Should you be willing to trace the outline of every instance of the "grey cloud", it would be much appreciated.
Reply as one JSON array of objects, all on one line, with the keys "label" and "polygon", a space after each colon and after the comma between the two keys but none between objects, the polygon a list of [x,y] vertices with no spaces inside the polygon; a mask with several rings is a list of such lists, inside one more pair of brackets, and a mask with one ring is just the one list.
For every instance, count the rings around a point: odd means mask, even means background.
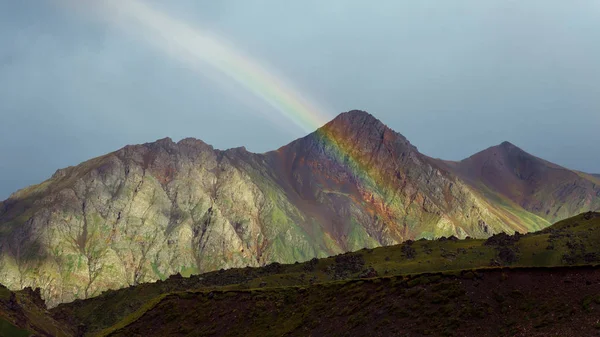
[{"label": "grey cloud", "polygon": [[[329,107],[329,115],[356,108],[367,110],[411,140],[426,155],[456,160],[507,139],[536,155],[571,168],[599,173],[600,113],[600,6],[594,0],[573,2],[557,1],[383,1],[371,2],[336,0],[278,1],[254,0],[205,1],[147,1],[172,15],[219,33],[241,50],[287,77],[300,91]],[[199,138],[221,149],[241,145],[258,152],[274,149],[304,134],[301,130],[280,128],[287,120],[277,116],[277,125],[257,113],[278,114],[236,85],[226,88],[198,75],[122,31],[85,18],[57,4],[62,0],[0,1],[0,200],[19,188],[42,181],[56,170],[116,149],[127,144],[151,141],[168,136],[177,139],[189,136]]]}]

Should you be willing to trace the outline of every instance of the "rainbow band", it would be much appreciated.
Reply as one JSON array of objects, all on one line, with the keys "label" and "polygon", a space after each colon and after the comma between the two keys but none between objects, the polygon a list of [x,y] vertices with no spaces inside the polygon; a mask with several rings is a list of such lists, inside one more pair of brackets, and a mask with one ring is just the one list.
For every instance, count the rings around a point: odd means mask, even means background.
[{"label": "rainbow band", "polygon": [[[206,65],[210,66],[242,86],[267,103],[304,131],[309,132],[319,129],[318,134],[331,145],[335,156],[344,160],[354,176],[362,181],[363,185],[381,193],[383,190],[373,175],[369,174],[369,168],[363,165],[351,153],[352,144],[347,143],[342,139],[335,139],[334,135],[326,128],[319,128],[331,119],[330,115],[313,103],[308,100],[279,76],[275,76],[253,60],[227,44],[224,40],[167,15],[138,0],[98,0],[87,4],[93,7],[94,13],[102,13],[101,19],[122,26],[130,33],[139,34],[141,38],[169,56],[204,76],[211,75],[207,72]],[[381,210],[380,218],[389,219]]]},{"label": "rainbow band", "polygon": [[288,84],[284,82],[281,76],[275,76],[270,72],[266,71],[261,65],[226,43],[225,40],[167,15],[138,0],[100,0],[89,3],[93,11],[102,15],[101,19],[121,26],[130,33],[136,35],[166,54],[185,65],[190,69],[204,76],[211,76],[205,65],[209,65],[248,90],[278,111],[299,127],[307,132],[311,132],[330,120],[328,114],[301,96],[297,91]]}]

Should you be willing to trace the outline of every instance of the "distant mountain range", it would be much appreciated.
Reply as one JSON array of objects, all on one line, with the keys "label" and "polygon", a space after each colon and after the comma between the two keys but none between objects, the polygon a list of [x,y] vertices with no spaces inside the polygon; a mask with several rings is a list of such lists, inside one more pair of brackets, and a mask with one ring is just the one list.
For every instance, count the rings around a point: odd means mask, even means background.
[{"label": "distant mountain range", "polygon": [[264,265],[273,262],[290,263],[371,247],[391,245],[409,240],[447,236],[484,238],[499,232],[525,232],[542,229],[559,220],[587,211],[600,210],[600,177],[564,168],[531,155],[507,142],[485,150],[459,162],[444,161],[423,155],[405,138],[366,112],[351,111],[342,114],[316,131],[274,151],[258,154],[238,148],[221,151],[199,140],[188,138],[175,143],[168,138],[151,143],[130,146],[72,167],[59,170],[47,181],[16,192],[0,204],[0,282],[12,289],[39,287],[50,305],[96,295],[103,291],[165,278],[176,273],[187,275],[223,268]]}]

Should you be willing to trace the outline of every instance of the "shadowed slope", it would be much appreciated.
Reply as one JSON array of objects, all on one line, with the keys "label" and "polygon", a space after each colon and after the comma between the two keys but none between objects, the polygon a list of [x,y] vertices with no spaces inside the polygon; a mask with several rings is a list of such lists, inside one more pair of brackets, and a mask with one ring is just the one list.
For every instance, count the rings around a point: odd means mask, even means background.
[{"label": "shadowed slope", "polygon": [[536,157],[508,142],[487,149],[459,162],[445,162],[459,176],[476,188],[485,190],[510,200],[526,210],[542,217],[551,222],[560,220],[583,211],[600,209],[600,181],[591,175],[580,172],[570,170]]},{"label": "shadowed slope", "polygon": [[39,289],[34,291],[30,288],[16,292],[12,292],[0,284],[0,336],[15,337],[43,336],[62,337],[74,336],[73,328],[58,322],[51,317],[46,309],[45,302],[41,299]]},{"label": "shadowed slope", "polygon": [[[597,331],[597,318],[600,311],[600,286],[595,282],[600,276],[598,268],[558,268],[550,270],[522,269],[473,271],[460,275],[425,275],[411,279],[393,277],[313,286],[309,288],[290,288],[229,292],[192,292],[168,294],[136,320],[103,336],[157,336],[180,335],[217,336],[323,336],[338,335],[343,331],[345,336],[531,336],[594,336]],[[555,291],[557,285],[569,284],[565,290]]]}]

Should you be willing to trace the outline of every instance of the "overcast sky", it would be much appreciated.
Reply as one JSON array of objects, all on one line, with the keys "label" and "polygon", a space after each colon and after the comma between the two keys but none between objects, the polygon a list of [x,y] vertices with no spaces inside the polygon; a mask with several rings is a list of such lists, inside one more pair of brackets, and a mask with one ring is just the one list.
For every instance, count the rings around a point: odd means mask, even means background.
[{"label": "overcast sky", "polygon": [[[494,0],[452,1],[419,1],[281,0],[161,1],[145,1],[168,17],[216,33],[245,55],[292,82],[297,92],[324,107],[322,113],[332,117],[350,109],[365,109],[406,137],[424,153],[434,157],[457,160],[507,140],[540,157],[574,169],[600,173],[600,1],[531,0],[527,1]],[[65,6],[66,0],[0,0],[0,201],[19,188],[45,180],[57,169],[72,165],[130,144],[149,142],[167,136],[176,140],[193,136],[222,149],[244,145],[253,152],[273,150],[305,134],[302,129],[280,118],[280,113],[242,86],[196,72],[148,43],[105,21],[95,20],[86,6]]]}]

